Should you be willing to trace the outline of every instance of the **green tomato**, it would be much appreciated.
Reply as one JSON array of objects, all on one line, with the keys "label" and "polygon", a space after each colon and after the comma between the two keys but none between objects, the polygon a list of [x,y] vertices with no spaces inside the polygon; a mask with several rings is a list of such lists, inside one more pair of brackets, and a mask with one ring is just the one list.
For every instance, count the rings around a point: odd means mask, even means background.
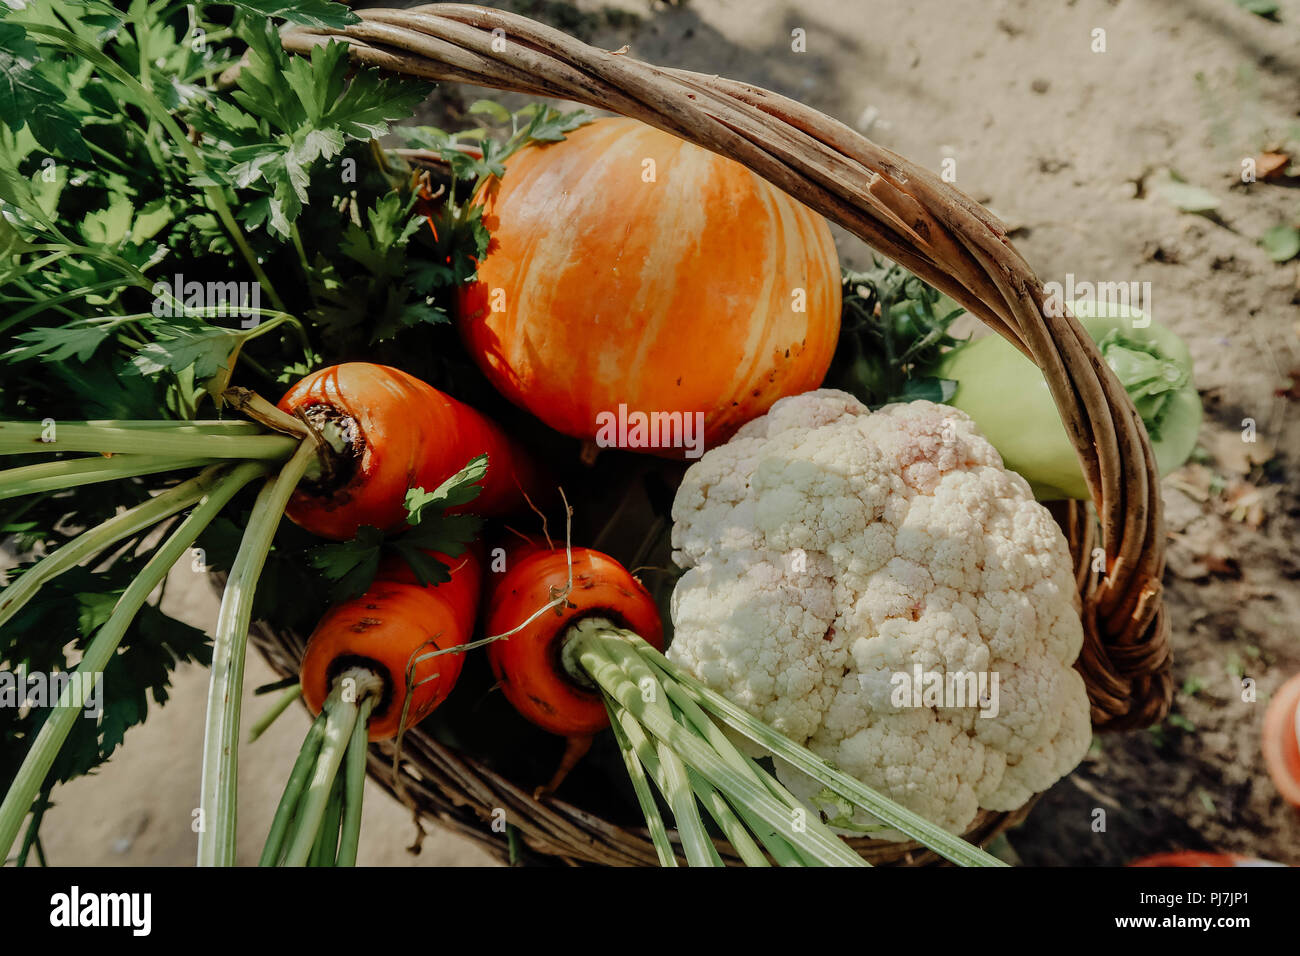
[{"label": "green tomato", "polygon": [[[990,335],[946,353],[932,373],[958,383],[950,404],[967,412],[1003,458],[1005,466],[1025,476],[1039,499],[1090,498],[1084,477],[1045,380],[1037,366],[999,335]],[[1134,402],[1150,436],[1161,476],[1182,465],[1194,449],[1202,415],[1201,401],[1192,382],[1190,352],[1175,333],[1146,319],[1138,309],[1111,307],[1104,315],[1092,315],[1093,302],[1076,302],[1070,308],[1092,338]]]}]

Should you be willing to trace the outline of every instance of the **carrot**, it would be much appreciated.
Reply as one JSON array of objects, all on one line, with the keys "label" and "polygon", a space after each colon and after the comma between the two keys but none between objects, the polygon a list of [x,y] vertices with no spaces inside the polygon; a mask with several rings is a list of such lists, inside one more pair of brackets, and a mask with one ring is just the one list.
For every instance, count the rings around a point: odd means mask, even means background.
[{"label": "carrot", "polygon": [[1266,766],[1280,794],[1291,804],[1300,807],[1300,673],[1282,685],[1271,701],[1265,715],[1261,740]]},{"label": "carrot", "polygon": [[306,737],[282,794],[260,860],[260,865],[355,865],[364,787],[367,741],[390,739],[426,716],[450,694],[463,666],[463,653],[439,653],[465,644],[472,632],[479,598],[482,561],[477,547],[472,547],[456,559],[431,551],[426,553],[450,567],[451,579],[439,585],[421,586],[404,560],[396,556],[382,563],[373,585],[361,596],[327,611],[309,639],[300,667],[301,692],[316,719]]},{"label": "carrot", "polygon": [[391,532],[402,526],[407,514],[404,504],[407,489],[418,486],[431,491],[476,456],[487,453],[489,464],[481,495],[470,506],[475,513],[489,515],[504,514],[522,505],[523,495],[534,487],[535,473],[527,454],[497,426],[478,412],[398,369],[366,363],[348,363],[316,371],[295,384],[278,404],[281,411],[298,415],[314,426],[333,451],[320,474],[301,482],[286,511],[293,521],[314,534],[336,540],[352,539],[363,524]]},{"label": "carrot", "polygon": [[[309,640],[299,669],[304,698],[312,712],[319,715],[340,674],[353,667],[372,671],[383,685],[370,716],[368,738],[373,741],[396,737],[406,707],[406,728],[418,722],[447,698],[463,667],[463,654],[451,653],[413,662],[421,653],[442,650],[467,642],[473,630],[480,590],[481,560],[473,548],[456,558],[429,552],[451,569],[451,580],[436,586],[421,586],[405,561],[396,555],[382,564],[374,582],[363,595],[333,607],[321,620]],[[406,705],[408,666],[412,672],[413,689]]]},{"label": "carrot", "polygon": [[508,570],[493,589],[485,628],[492,634],[516,633],[487,645],[488,660],[505,696],[521,715],[544,730],[567,738],[566,752],[556,773],[543,791],[553,791],[587,750],[595,734],[609,725],[609,716],[600,690],[573,661],[565,661],[564,646],[575,624],[587,618],[601,618],[637,633],[656,648],[663,648],[663,631],[659,613],[649,593],[621,564],[600,552],[584,548],[572,548],[572,585],[562,606],[529,621],[539,607],[546,605],[570,583],[566,549],[543,549],[523,544],[513,549],[507,559]]}]

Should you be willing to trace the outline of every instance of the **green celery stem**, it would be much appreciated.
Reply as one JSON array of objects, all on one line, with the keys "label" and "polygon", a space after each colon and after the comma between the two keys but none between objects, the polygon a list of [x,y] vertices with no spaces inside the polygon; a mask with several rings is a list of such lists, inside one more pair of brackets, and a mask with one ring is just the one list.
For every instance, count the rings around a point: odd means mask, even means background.
[{"label": "green celery stem", "polygon": [[364,794],[368,745],[368,721],[375,699],[369,695],[361,702],[357,717],[344,759],[344,808],[338,852],[336,866],[355,866],[357,860]]},{"label": "green celery stem", "polygon": [[782,758],[892,829],[897,829],[955,863],[965,866],[1006,866],[1003,862],[876,792],[864,784],[833,767],[817,756],[766,725],[670,662],[658,651],[638,636],[629,633],[628,639],[636,651],[657,670],[672,677],[696,703],[770,752]]},{"label": "green celery stem", "polygon": [[273,480],[269,480],[257,497],[223,593],[214,640],[204,744],[200,804],[203,823],[198,842],[197,865],[234,865],[237,804],[237,760],[244,665],[255,590],[274,536],[291,495],[307,467],[317,457],[311,440],[297,440],[297,450]]},{"label": "green celery stem", "polygon": [[324,736],[313,774],[300,801],[298,815],[284,860],[284,866],[305,866],[308,862],[320,831],[329,799],[334,789],[334,783],[358,715],[358,704],[336,696],[326,703],[326,720]]},{"label": "green celery stem", "polygon": [[800,825],[799,842],[824,864],[861,866],[865,863],[823,824],[815,813],[805,811],[800,815],[776,799],[769,790],[754,783],[730,766],[696,734],[674,721],[665,701],[647,700],[635,681],[606,654],[614,652],[636,635],[618,628],[593,626],[578,630],[572,639],[579,642],[578,658],[584,668],[607,693],[633,713],[646,729],[734,803],[741,800],[760,818],[779,831],[793,831],[797,821]]},{"label": "green celery stem", "polygon": [[0,500],[31,494],[64,489],[120,479],[207,465],[214,460],[208,457],[179,458],[147,455],[122,455],[110,457],[82,458],[46,462],[0,471]]},{"label": "green celery stem", "polygon": [[154,455],[176,458],[245,459],[278,461],[288,459],[298,447],[299,440],[288,436],[268,434],[227,434],[197,426],[178,423],[169,428],[95,424],[78,422],[55,423],[48,428],[41,422],[0,422],[0,454],[19,454],[53,452]]},{"label": "green celery stem", "polygon": [[676,867],[677,863],[662,816],[649,788],[647,780],[647,770],[621,723],[626,712],[619,708],[606,696],[604,700],[612,729],[629,774],[642,813],[647,822],[647,828],[660,865],[664,867]]},{"label": "green celery stem", "polygon": [[320,828],[310,853],[308,865],[313,867],[334,866],[338,849],[339,826],[342,810],[342,792],[343,776],[340,774],[335,777],[325,809]]},{"label": "green celery stem", "polygon": [[267,712],[254,723],[250,729],[249,738],[250,743],[256,741],[295,701],[301,697],[301,686],[298,682],[283,690],[275,702]]},{"label": "green celery stem", "polygon": [[199,475],[107,520],[101,524],[84,532],[35,564],[0,592],[0,626],[12,618],[46,583],[75,566],[123,540],[179,512],[201,500],[227,474],[221,465],[206,470]]},{"label": "green celery stem", "polygon": [[[83,654],[77,673],[91,675],[101,673],[112,659],[128,627],[153,590],[160,584],[172,567],[189,548],[202,530],[243,486],[265,472],[259,463],[245,463],[232,469],[212,488],[159,549],[120,597],[109,619],[96,634]],[[90,681],[78,681],[69,684],[52,712],[40,729],[0,807],[0,858],[7,856],[24,818],[75,721],[85,705]]]},{"label": "green celery stem", "polygon": [[281,856],[285,837],[297,808],[307,781],[314,769],[324,735],[326,716],[322,713],[313,722],[305,737],[276,810],[258,866],[275,866]]}]

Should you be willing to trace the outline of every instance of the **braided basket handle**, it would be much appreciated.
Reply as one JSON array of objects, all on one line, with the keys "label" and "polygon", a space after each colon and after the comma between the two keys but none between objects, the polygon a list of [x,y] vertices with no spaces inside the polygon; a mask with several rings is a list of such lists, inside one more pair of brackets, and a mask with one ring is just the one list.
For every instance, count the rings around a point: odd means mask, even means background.
[{"label": "braided basket handle", "polygon": [[1044,308],[1045,292],[994,216],[954,187],[833,119],[788,98],[724,78],[652,66],[625,55],[598,49],[516,14],[461,4],[433,4],[406,10],[359,10],[361,22],[341,29],[293,28],[283,35],[284,48],[301,54],[334,38],[349,42],[352,61],[403,74],[565,99],[629,116],[739,162],[947,294],[1028,355],[1043,372],[1092,492],[1105,548],[1104,570],[1093,557],[1094,524],[1083,503],[1071,502],[1057,513],[1071,543],[1086,641],[1077,666],[1087,682],[1096,729],[1121,729],[1152,724],[1166,714],[1172,691],[1168,627],[1161,597],[1164,539],[1157,471],[1148,437],[1132,402],[1075,318]]}]

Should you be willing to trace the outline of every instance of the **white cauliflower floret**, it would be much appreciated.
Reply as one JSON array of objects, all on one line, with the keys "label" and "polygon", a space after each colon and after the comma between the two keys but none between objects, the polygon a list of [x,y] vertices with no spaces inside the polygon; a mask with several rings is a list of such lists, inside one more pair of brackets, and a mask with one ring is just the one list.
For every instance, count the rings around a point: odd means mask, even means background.
[{"label": "white cauliflower floret", "polygon": [[[980,808],[1011,811],[1073,769],[1083,757],[1092,736],[1084,681],[1072,667],[1083,641],[1070,558],[1063,534],[1020,476],[1005,470],[996,451],[962,411],[921,401],[889,406],[873,413],[846,393],[822,390],[783,399],[688,469],[673,507],[675,561],[687,570],[674,591],[671,659],[775,728],[892,798],[955,833],[970,825]],[[813,804],[821,786],[778,760],[778,774],[796,795]],[[919,670],[925,680],[949,685],[949,695],[931,698],[911,689]],[[952,681],[970,681],[971,699],[952,699]],[[972,699],[979,676],[984,699]]]},{"label": "white cauliflower floret", "polygon": [[[689,670],[714,687],[735,687],[734,701],[793,739],[804,739],[816,730],[833,694],[826,670],[842,671],[846,656],[842,642],[823,639],[836,615],[828,564],[823,558],[807,571],[790,570],[784,562],[769,562],[764,552],[737,552],[688,570],[689,586],[677,588],[673,596],[673,616],[695,621],[711,630],[714,639],[682,650]],[[769,634],[774,639],[757,643],[750,638],[755,633]]]}]

